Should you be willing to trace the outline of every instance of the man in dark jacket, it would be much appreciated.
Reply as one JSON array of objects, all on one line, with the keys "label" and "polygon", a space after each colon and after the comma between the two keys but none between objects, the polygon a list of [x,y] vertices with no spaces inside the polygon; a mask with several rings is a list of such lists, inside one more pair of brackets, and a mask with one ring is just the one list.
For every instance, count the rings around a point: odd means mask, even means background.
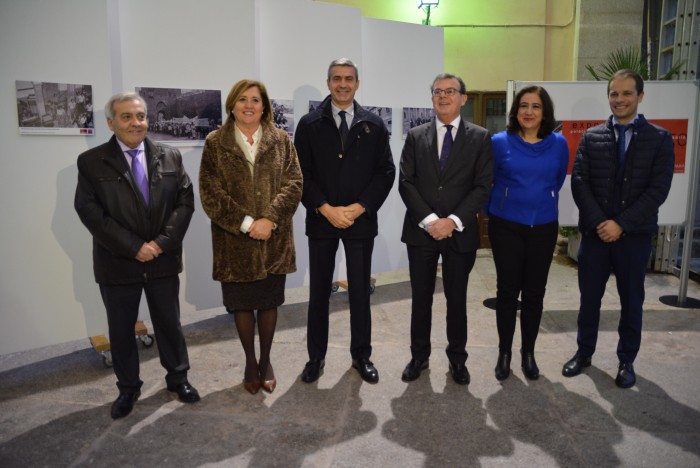
[{"label": "man in dark jacket", "polygon": [[467,290],[469,275],[474,265],[480,241],[477,213],[487,200],[491,187],[493,172],[492,144],[488,130],[461,119],[461,109],[468,100],[465,82],[461,78],[452,74],[442,73],[436,76],[430,88],[435,117],[428,122],[409,131],[402,153],[400,165],[399,192],[406,207],[401,241],[407,246],[412,294],[411,323],[411,359],[402,373],[402,380],[408,382],[416,380],[424,369],[428,369],[431,344],[432,309],[438,263],[442,258],[442,273],[446,306],[446,322],[448,367],[454,381],[462,386],[468,384],[471,378],[466,365],[467,356]]},{"label": "man in dark jacket", "polygon": [[134,329],[138,316],[141,295],[145,292],[157,342],[161,363],[167,371],[166,380],[168,390],[176,393],[181,401],[189,403],[200,400],[198,392],[187,380],[189,365],[188,355],[179,317],[179,274],[182,270],[182,242],[194,210],[194,201],[192,184],[182,165],[181,155],[176,149],[155,144],[145,137],[148,126],[145,100],[135,93],[123,93],[112,96],[105,107],[107,122],[114,135],[108,142],[81,154],[78,159],[78,183],[75,198],[75,208],[81,220],[93,236],[93,252],[94,272],[107,312],[111,353],[120,395],[110,408],[113,419],[128,416],[140,394],[139,361]]},{"label": "man in dark jacket", "polygon": [[389,135],[382,119],[362,108],[353,98],[359,86],[357,65],[347,59],[337,59],[329,65],[327,84],[331,94],[321,104],[319,108],[302,117],[296,130],[295,143],[304,179],[302,202],[306,209],[306,234],[309,239],[310,300],[308,309],[307,344],[309,359],[302,373],[302,381],[309,383],[317,380],[324,365],[328,342],[329,304],[337,248],[342,238],[346,257],[350,307],[351,337],[350,351],[353,365],[365,381],[375,384],[378,380],[378,372],[370,360],[371,350],[370,273],[374,239],[378,233],[377,212],[390,192],[395,176],[395,168],[389,144]]},{"label": "man in dark jacket", "polygon": [[568,377],[578,375],[584,367],[590,366],[597,340],[601,302],[611,270],[615,274],[621,305],[621,314],[618,328],[619,338],[617,349],[619,364],[615,383],[622,388],[630,388],[636,381],[633,363],[640,347],[641,337],[645,274],[651,251],[651,235],[657,231],[658,210],[668,195],[673,177],[674,157],[672,137],[668,131],[649,122],[636,111],[644,96],[642,78],[635,71],[624,69],[615,73],[608,83],[608,97],[612,114],[606,123],[590,128],[582,138],[577,152],[571,179],[573,197],[579,209],[579,228],[582,238],[578,259],[580,299],[580,308],[578,318],[577,353],[563,366],[562,374]]}]

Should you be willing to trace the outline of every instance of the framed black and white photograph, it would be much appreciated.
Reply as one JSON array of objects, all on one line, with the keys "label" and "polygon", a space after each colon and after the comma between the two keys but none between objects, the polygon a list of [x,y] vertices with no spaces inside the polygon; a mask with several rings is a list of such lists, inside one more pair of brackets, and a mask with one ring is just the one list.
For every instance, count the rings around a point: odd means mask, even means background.
[{"label": "framed black and white photograph", "polygon": [[390,138],[392,134],[392,108],[387,107],[365,106],[364,108],[370,112],[375,114],[381,118],[384,122],[386,128],[387,128]]},{"label": "framed black and white photograph", "polygon": [[[389,133],[390,137],[392,133],[392,108],[387,107],[367,106],[363,106],[364,109],[377,115],[383,120],[386,127]],[[322,101],[317,101],[309,100],[309,113],[319,107]]]},{"label": "framed black and white photograph", "polygon": [[291,138],[293,138],[295,129],[294,110],[294,100],[289,100],[271,99],[273,111],[273,122],[276,127],[285,130]]},{"label": "framed black and white photograph", "polygon": [[322,102],[323,101],[309,100],[308,112],[311,112],[318,108]]},{"label": "framed black and white photograph", "polygon": [[149,126],[148,134],[152,140],[176,146],[203,146],[206,136],[222,124],[222,113],[221,94],[219,90],[137,87],[136,92],[146,101]]},{"label": "framed black and white photograph", "polygon": [[403,139],[405,139],[410,129],[428,122],[434,118],[434,112],[433,108],[403,108]]},{"label": "framed black and white photograph", "polygon": [[16,80],[16,92],[19,134],[44,135],[94,135],[94,120],[91,85],[41,82]]}]

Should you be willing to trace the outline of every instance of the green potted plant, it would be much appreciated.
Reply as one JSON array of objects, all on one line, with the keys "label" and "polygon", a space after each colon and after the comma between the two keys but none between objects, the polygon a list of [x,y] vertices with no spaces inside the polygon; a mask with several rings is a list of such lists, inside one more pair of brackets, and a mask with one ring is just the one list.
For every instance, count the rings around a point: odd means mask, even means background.
[{"label": "green potted plant", "polygon": [[567,255],[576,262],[577,260],[577,255],[581,239],[581,236],[576,226],[559,226],[559,233],[562,237],[566,237],[568,241],[567,246]]},{"label": "green potted plant", "polygon": [[[597,70],[590,64],[586,65],[587,70],[596,81],[607,81],[618,71],[622,69],[631,69],[639,73],[644,80],[650,79],[648,66],[645,59],[640,52],[632,47],[620,48],[610,53],[604,62],[599,65]],[[685,62],[681,61],[674,64],[668,72],[662,76],[657,77],[658,80],[670,80],[679,73]]]}]

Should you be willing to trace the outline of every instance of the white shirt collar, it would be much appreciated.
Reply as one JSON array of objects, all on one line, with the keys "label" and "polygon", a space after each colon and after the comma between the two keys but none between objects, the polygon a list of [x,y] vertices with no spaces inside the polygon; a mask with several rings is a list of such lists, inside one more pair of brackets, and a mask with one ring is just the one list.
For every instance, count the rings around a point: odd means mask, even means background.
[{"label": "white shirt collar", "polygon": [[[117,141],[119,145],[123,152],[126,152],[133,149],[125,145],[121,140],[120,141],[117,137]],[[141,152],[139,153],[144,153],[145,151],[145,145],[143,141],[142,141],[137,148],[133,148],[137,149]]]},{"label": "white shirt collar", "polygon": [[436,117],[436,125],[438,129],[443,129],[447,125],[451,125],[455,128],[458,128],[461,122],[461,115],[458,115],[453,121],[448,124],[445,124],[440,120]]},{"label": "white shirt collar", "polygon": [[331,102],[332,112],[334,116],[334,117],[338,117],[338,113],[342,110],[344,110],[351,119],[354,118],[354,106],[352,103],[348,108],[344,109],[341,109]]},{"label": "white shirt collar", "polygon": [[[632,124],[636,123],[639,114],[636,114],[632,120],[629,122]],[[613,115],[612,124],[613,122],[613,126],[616,125],[620,124],[620,123]]]}]

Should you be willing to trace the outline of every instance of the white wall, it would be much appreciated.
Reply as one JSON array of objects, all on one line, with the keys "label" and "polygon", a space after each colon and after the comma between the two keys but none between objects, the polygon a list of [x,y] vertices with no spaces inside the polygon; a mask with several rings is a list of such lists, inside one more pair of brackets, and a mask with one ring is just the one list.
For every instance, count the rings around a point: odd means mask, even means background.
[{"label": "white wall", "polygon": [[[356,98],[362,104],[392,107],[394,112],[392,147],[397,167],[401,149],[401,107],[430,107],[428,87],[434,75],[443,70],[443,37],[441,29],[361,18],[358,9],[304,0],[204,0],[194,3],[182,0],[54,0],[0,1],[0,98],[0,133],[3,143],[0,151],[2,242],[0,250],[0,355],[106,333],[104,310],[92,272],[91,239],[72,208],[77,174],[75,163],[78,154],[107,140],[111,135],[104,120],[103,104],[114,91],[133,90],[135,86],[220,89],[224,100],[233,83],[243,78],[261,78],[274,98],[295,99],[297,122],[309,98],[320,99],[326,96],[325,77],[329,61],[346,55],[360,64],[361,87]],[[93,86],[96,132],[94,137],[18,135],[14,80],[89,84]],[[211,280],[211,249],[209,224],[196,194],[196,211],[185,241],[185,271],[181,276],[181,313],[221,306],[219,285]],[[406,267],[405,248],[399,241],[403,207],[395,187],[380,214],[380,235],[375,246],[374,272]],[[289,277],[289,288],[305,283],[308,258],[301,209],[294,218],[299,272]],[[202,147],[181,148],[188,172],[196,184]],[[340,255],[339,276],[344,278],[344,263]]]},{"label": "white wall", "polygon": [[75,159],[78,154],[105,139],[109,132],[101,112],[95,117],[97,137],[60,136],[19,136],[18,128],[15,80],[92,84],[95,102],[105,102],[111,92],[106,3],[87,0],[66,0],[50,2],[39,0],[3,1],[0,5],[0,95],[0,138],[2,145],[0,160],[2,179],[0,186],[0,218],[2,222],[2,243],[0,247],[0,354],[88,336],[87,330],[103,319],[90,313],[100,304],[98,292],[92,273],[90,237],[81,227],[72,207],[76,181]]}]

